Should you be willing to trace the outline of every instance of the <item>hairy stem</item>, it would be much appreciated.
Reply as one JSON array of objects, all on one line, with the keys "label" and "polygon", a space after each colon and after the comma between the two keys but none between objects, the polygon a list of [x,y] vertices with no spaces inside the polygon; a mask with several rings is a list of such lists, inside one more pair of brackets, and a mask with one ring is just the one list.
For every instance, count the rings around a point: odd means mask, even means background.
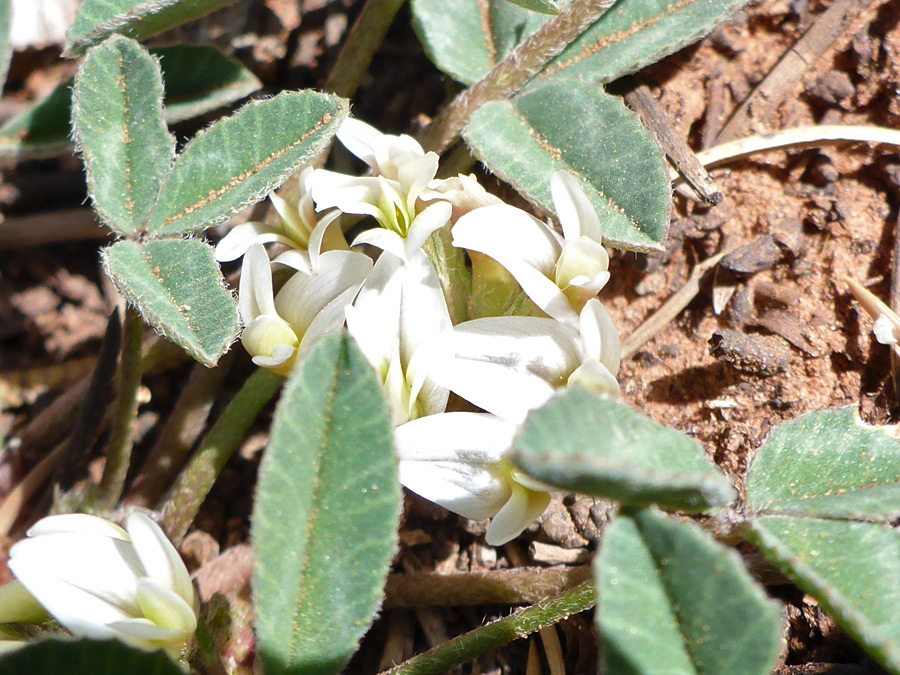
[{"label": "hairy stem", "polygon": [[105,465],[99,488],[99,501],[109,508],[113,508],[121,496],[130,463],[133,440],[133,426],[137,411],[137,397],[141,379],[141,370],[143,319],[138,309],[128,306],[124,316],[120,364],[119,387],[115,405]]},{"label": "hairy stem", "polygon": [[324,86],[324,90],[346,98],[352,98],[378,49],[381,45],[396,13],[403,4],[404,0],[367,0],[351,30],[332,70]]},{"label": "hairy stem", "polygon": [[436,675],[494,649],[559,622],[571,615],[592,608],[595,603],[595,589],[593,581],[586,581],[573,588],[515,613],[507,617],[478,628],[415,657],[387,671],[382,675]]},{"label": "hairy stem", "polygon": [[177,545],[182,539],[219,474],[260,412],[280,389],[284,379],[260,367],[248,379],[223,412],[202,442],[200,448],[179,477],[162,509],[162,521],[170,537]]},{"label": "hairy stem", "polygon": [[498,64],[481,80],[468,89],[460,93],[421,133],[420,140],[425,149],[441,153],[455,140],[476,111],[491,101],[509,98],[543,69],[546,64],[558,55],[573,41],[592,25],[614,4],[616,0],[575,0],[560,13],[541,27]]}]

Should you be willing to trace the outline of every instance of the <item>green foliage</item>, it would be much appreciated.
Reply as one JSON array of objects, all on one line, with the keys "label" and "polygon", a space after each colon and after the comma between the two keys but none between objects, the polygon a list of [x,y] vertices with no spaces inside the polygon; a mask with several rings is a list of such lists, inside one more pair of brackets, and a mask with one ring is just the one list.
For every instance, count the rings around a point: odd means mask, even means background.
[{"label": "green foliage", "polygon": [[[158,58],[166,88],[165,97],[165,120],[170,125],[211,111],[240,99],[259,89],[261,84],[255,75],[235,60],[225,57],[212,47],[181,45],[150,49],[150,53]],[[46,98],[0,127],[0,157],[27,159],[47,157],[65,153],[70,150],[71,80],[59,86]]]},{"label": "green foliage", "polygon": [[115,36],[100,46],[91,50],[77,74],[73,92],[73,124],[76,144],[83,155],[89,189],[96,210],[106,225],[120,234],[127,235],[140,230],[156,200],[162,181],[168,173],[175,154],[175,139],[167,129],[162,110],[163,83],[158,65],[139,44],[126,38]]},{"label": "green foliage", "polygon": [[[605,83],[655,62],[706,35],[716,25],[745,4],[747,0],[623,0],[614,4],[597,22],[553,60],[534,81],[535,86],[546,79],[577,78],[587,82]],[[507,0],[414,0],[412,5],[417,32],[429,56],[439,69],[466,84],[471,84],[485,76],[492,67],[547,20],[547,16],[509,5]],[[453,21],[446,21],[447,16],[455,17]]]},{"label": "green foliage", "polygon": [[85,0],[78,12],[72,27],[67,35],[66,54],[71,57],[81,56],[90,46],[101,42],[111,35],[117,33],[140,40],[180,25],[235,2],[237,0]]},{"label": "green foliage", "polygon": [[133,305],[137,306],[149,323],[171,340],[177,343],[196,359],[208,366],[213,366],[237,336],[237,311],[232,295],[224,286],[224,281],[210,246],[200,240],[180,239],[162,239],[143,242],[124,240],[102,250],[102,255],[105,268],[116,286]]},{"label": "green foliage", "polygon": [[390,416],[379,381],[353,342],[345,335],[332,335],[321,340],[288,380],[278,406],[269,443],[260,468],[251,534],[256,557],[253,585],[257,620],[258,650],[264,659],[264,673],[337,673],[345,666],[378,608],[391,559],[396,547],[401,501]]},{"label": "green foliage", "polygon": [[661,426],[618,402],[597,396],[579,388],[574,388],[560,394],[528,417],[514,443],[511,460],[530,476],[563,489],[614,499],[626,504],[643,505],[655,503],[665,508],[698,511],[733,503],[735,495],[730,483],[707,457],[697,442],[678,431]]},{"label": "green foliage", "polygon": [[560,11],[561,7],[565,5],[565,0],[507,0],[514,4],[522,7],[526,9],[545,14],[556,14]]},{"label": "green foliage", "polygon": [[781,646],[781,622],[777,605],[752,581],[737,553],[720,545],[693,523],[679,522],[647,509],[621,515],[606,529],[595,565],[598,603],[595,617],[601,640],[601,672],[611,675],[638,673],[674,673],[766,675],[772,670]]},{"label": "green foliage", "polygon": [[752,511],[829,518],[862,519],[888,522],[900,516],[900,447],[890,428],[868,426],[861,421],[854,406],[838,410],[818,412],[784,424],[774,431],[751,462],[746,481],[747,505]]},{"label": "green foliage", "polygon": [[895,428],[867,426],[852,407],[837,410],[816,412],[786,423],[773,432],[751,463],[745,481],[748,505],[754,516],[745,529],[749,539],[787,576],[813,597],[890,672],[900,673],[900,626],[896,619],[900,596],[895,581],[900,575],[900,534],[890,526],[900,514],[898,503],[900,479],[900,443],[894,435]]},{"label": "green foliage", "polygon": [[48,639],[31,644],[21,649],[9,653],[0,658],[0,675],[20,675],[29,674],[52,675],[137,675],[182,675],[182,670],[162,652],[149,652],[129,647],[118,641],[80,641]]},{"label": "green foliage", "polygon": [[12,45],[10,39],[10,34],[12,23],[12,0],[0,0],[0,92],[5,85],[7,75],[13,51]]},{"label": "green foliage", "polygon": [[671,201],[666,167],[656,142],[619,99],[606,94],[598,86],[574,81],[556,81],[514,99],[489,103],[476,112],[464,133],[466,141],[480,160],[529,199],[547,211],[554,212],[548,177],[556,170],[565,169],[576,175],[603,222],[605,242],[623,248],[646,251],[660,249],[666,236]]},{"label": "green foliage", "polygon": [[148,229],[155,234],[173,235],[200,231],[223,221],[267,195],[322,151],[349,112],[345,99],[310,91],[283,93],[271,99],[251,102],[229,117],[198,133],[179,155],[160,192],[157,205],[147,224]]}]

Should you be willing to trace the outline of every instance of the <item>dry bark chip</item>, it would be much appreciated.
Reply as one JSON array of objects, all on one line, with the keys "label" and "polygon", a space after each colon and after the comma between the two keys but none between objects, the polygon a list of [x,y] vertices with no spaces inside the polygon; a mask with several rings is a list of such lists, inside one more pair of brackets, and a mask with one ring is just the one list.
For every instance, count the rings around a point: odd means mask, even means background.
[{"label": "dry bark chip", "polygon": [[745,334],[741,332],[723,329],[715,332],[710,339],[710,354],[720,361],[727,363],[744,372],[752,374],[773,375],[788,368],[791,357],[791,350],[784,341],[776,337]]},{"label": "dry bark chip", "polygon": [[782,250],[772,235],[765,235],[756,239],[748,244],[737,249],[722,259],[720,266],[733,272],[741,274],[753,274],[771,268],[781,259]]}]

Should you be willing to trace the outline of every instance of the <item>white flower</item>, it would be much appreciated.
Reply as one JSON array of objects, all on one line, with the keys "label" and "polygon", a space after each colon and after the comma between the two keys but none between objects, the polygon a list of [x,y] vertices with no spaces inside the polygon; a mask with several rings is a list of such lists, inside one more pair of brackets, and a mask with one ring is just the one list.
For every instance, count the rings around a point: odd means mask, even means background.
[{"label": "white flower", "polygon": [[[350,304],[372,268],[372,261],[365,255],[349,251],[329,251],[315,256],[310,249],[311,274],[298,270],[274,297],[271,266],[264,248],[259,244],[253,244],[245,254],[239,288],[239,309],[244,328],[241,335],[242,344],[251,355],[254,363],[284,376],[289,372],[298,355],[304,353],[322,335],[340,328],[344,321],[344,308]],[[283,254],[277,259],[286,264],[292,261]]]},{"label": "white flower", "polygon": [[433,232],[449,222],[453,206],[443,200],[426,206],[418,201],[426,187],[435,177],[438,165],[438,155],[433,152],[426,153],[412,137],[386,135],[358,120],[348,119],[342,125],[337,135],[347,148],[371,167],[376,175],[365,177],[355,177],[324,170],[316,170],[310,180],[311,191],[318,210],[334,207],[345,213],[373,216],[381,227],[362,232],[353,243],[357,244],[366,243],[390,252],[400,258],[409,259],[418,251]]},{"label": "white flower", "polygon": [[452,325],[440,283],[427,256],[420,251],[408,260],[402,260],[387,252],[382,253],[352,306],[346,308],[347,327],[367,359],[382,379],[396,425],[421,416],[444,412],[450,392],[435,381],[434,375],[452,355],[451,348]]},{"label": "white flower", "polygon": [[241,223],[227,233],[215,248],[216,261],[229,262],[242,257],[253,244],[279,243],[302,252],[314,248],[316,252],[332,250],[349,250],[338,220],[340,213],[336,211],[325,214],[321,219],[317,218],[311,192],[312,167],[307,167],[300,173],[298,182],[300,194],[296,207],[275,193],[270,194],[269,198],[281,218],[277,226],[258,222]]},{"label": "white flower", "polygon": [[443,199],[450,202],[452,206],[451,222],[455,223],[465,214],[479,208],[504,203],[500,198],[488,192],[478,183],[474,174],[467,175],[459,174],[458,176],[445,179],[436,179],[430,182],[427,187],[420,195],[420,200],[427,201]]},{"label": "white flower", "polygon": [[395,428],[395,441],[400,462],[400,481],[408,489],[464,517],[476,520],[493,519],[484,537],[489,545],[499,546],[515,538],[542,514],[549,504],[551,488],[529,478],[504,458],[516,432],[516,425],[486,413],[451,412],[419,418]]},{"label": "white flower", "polygon": [[[116,638],[143,648],[162,648],[177,658],[196,630],[195,599],[190,577],[176,550],[156,524],[144,514],[132,513],[127,520],[127,532],[110,521],[83,514],[53,516],[42,519],[28,531],[28,538],[14,545],[10,552],[9,567],[21,585],[64,627],[78,637],[97,639]],[[21,593],[14,586],[10,594]]]},{"label": "white flower", "polygon": [[455,393],[480,408],[512,422],[521,422],[527,413],[547,401],[557,388],[576,383],[594,392],[612,396],[618,396],[618,385],[615,378],[620,362],[620,344],[617,332],[609,314],[597,299],[590,299],[578,318],[579,329],[552,319],[532,317],[497,317],[477,319],[460,324],[454,328],[453,339],[455,356],[440,372],[437,379]]},{"label": "white flower", "polygon": [[524,211],[505,204],[500,204],[477,209],[461,217],[452,229],[454,246],[487,255],[507,269],[528,296],[541,310],[554,319],[576,325],[579,314],[587,302],[599,292],[609,279],[608,255],[601,243],[602,239],[599,217],[575,178],[568,173],[560,171],[551,176],[551,191],[564,235],[560,237],[554,230]]}]

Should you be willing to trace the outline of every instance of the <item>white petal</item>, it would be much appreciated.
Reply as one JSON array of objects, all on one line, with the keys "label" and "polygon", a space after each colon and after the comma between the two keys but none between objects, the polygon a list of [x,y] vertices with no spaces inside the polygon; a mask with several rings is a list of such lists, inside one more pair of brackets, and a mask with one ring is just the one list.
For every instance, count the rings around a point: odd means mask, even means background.
[{"label": "white petal", "polygon": [[336,135],[343,145],[353,154],[372,168],[377,168],[375,153],[374,149],[376,142],[383,134],[375,128],[360,120],[353,118],[347,118],[338,129]]},{"label": "white petal", "polygon": [[294,248],[296,243],[284,236],[280,229],[258,222],[249,222],[237,225],[225,235],[215,248],[215,259],[220,262],[229,262],[237,259],[244,255],[252,244],[281,243]]},{"label": "white petal", "polygon": [[607,367],[613,376],[617,375],[621,359],[621,346],[618,332],[608,312],[599,300],[593,299],[586,304],[579,317],[581,338],[584,348],[584,357],[597,359]]},{"label": "white petal", "polygon": [[269,197],[283,224],[283,234],[291,241],[290,247],[308,248],[311,228],[315,226],[315,219],[311,225],[304,221],[298,208],[273,192]]},{"label": "white petal", "polygon": [[137,596],[144,616],[158,626],[176,631],[182,635],[182,639],[187,638],[195,632],[197,624],[197,620],[193,610],[193,596],[189,603],[181,595],[174,592],[167,587],[161,586],[148,579],[141,579],[138,585]]},{"label": "white petal", "polygon": [[569,386],[576,385],[581,386],[591,392],[605,396],[618,397],[619,393],[619,386],[614,376],[605,365],[596,359],[586,359],[584,363],[575,370],[569,378],[567,383]]},{"label": "white petal", "polygon": [[247,251],[244,257],[239,285],[239,309],[242,322],[247,325],[261,315],[267,314],[272,315],[276,314],[273,293],[271,266],[266,252],[262,245],[253,243]]},{"label": "white petal", "polygon": [[310,255],[308,251],[303,251],[295,249],[291,249],[283,252],[277,256],[271,261],[273,265],[278,264],[284,265],[307,275],[312,275],[312,266],[310,260]]},{"label": "white petal", "polygon": [[539,518],[549,505],[551,498],[548,493],[533,491],[514,483],[512,489],[512,495],[508,501],[493,519],[485,535],[485,539],[488,544],[494,546],[499,546],[510,541],[519,535],[532,523]]},{"label": "white petal", "polygon": [[340,211],[336,210],[323,216],[312,231],[309,242],[309,252],[311,267],[314,271],[318,270],[320,254],[324,251],[331,250],[350,250],[340,228],[338,220],[340,216]]},{"label": "white petal", "polygon": [[[415,350],[421,345],[432,340],[449,339],[452,329],[452,324],[441,285],[430,259],[420,251],[396,269],[395,274],[400,278],[401,294],[398,332],[401,343],[401,355],[404,365],[408,364]],[[448,343],[446,347],[449,351],[451,347]]]},{"label": "white petal", "polygon": [[146,648],[169,644],[187,642],[184,634],[177,630],[161,627],[144,618],[135,618],[110,622],[108,627],[118,633],[117,637],[128,643]]},{"label": "white petal", "polygon": [[359,286],[355,285],[346,290],[331,301],[317,314],[308,327],[302,338],[298,351],[299,356],[305,355],[312,346],[322,337],[327,334],[339,330],[344,324],[347,309],[352,309],[351,305],[358,291]]},{"label": "white petal", "polygon": [[602,229],[599,217],[590,201],[585,194],[578,180],[572,175],[565,171],[557,171],[551,177],[550,184],[552,197],[566,240],[574,240],[581,236],[587,237],[598,243],[602,243]]},{"label": "white petal", "polygon": [[408,161],[399,166],[396,179],[401,184],[401,190],[406,196],[406,205],[410,213],[414,213],[416,200],[429,183],[434,179],[438,166],[438,157],[436,153],[430,152],[422,157]]},{"label": "white petal", "polygon": [[352,307],[347,307],[346,316],[348,330],[355,339],[369,363],[384,377],[395,345],[399,340],[399,331],[401,311],[402,279],[396,272],[402,264],[402,259],[384,252],[378,259],[358,295]]},{"label": "white petal", "polygon": [[286,377],[290,370],[290,366],[289,362],[292,361],[297,349],[286,344],[278,344],[272,351],[270,356],[257,355],[252,358],[252,362],[256,365],[269,369]]},{"label": "white petal", "polygon": [[[283,319],[276,315],[263,315],[258,317],[244,328],[241,334],[241,341],[244,347],[252,357],[274,357],[279,347],[284,345],[292,352],[300,343],[300,339],[293,328]],[[282,348],[281,353],[285,352]]]},{"label": "white petal", "polygon": [[378,248],[401,260],[405,258],[407,249],[406,240],[395,232],[378,227],[361,232],[354,240],[352,245],[357,246],[363,244],[367,244]]},{"label": "white petal", "polygon": [[275,305],[278,315],[285,319],[300,337],[304,334],[315,317],[331,302],[349,288],[356,290],[362,285],[372,267],[372,261],[365,255],[350,251],[331,251],[320,255],[318,276],[310,276],[299,273],[292,276],[279,292],[275,300]]},{"label": "white petal", "polygon": [[194,594],[189,574],[182,559],[173,545],[155,522],[142,513],[134,512],[128,516],[127,529],[137,554],[149,579],[180,596],[189,606],[193,606]]},{"label": "white petal", "polygon": [[582,287],[589,287],[584,281],[576,281],[580,277],[590,281],[591,287],[595,295],[609,279],[609,257],[604,247],[600,244],[588,238],[582,237],[577,239],[568,240],[561,253],[555,269],[554,275],[557,285],[564,289],[568,284],[576,284]]},{"label": "white petal", "polygon": [[312,188],[312,195],[315,201],[317,210],[321,211],[335,206],[343,212],[378,217],[382,215],[377,205],[380,192],[379,177],[354,177],[324,170],[316,169],[310,181]]},{"label": "white petal", "polygon": [[405,244],[405,256],[407,260],[420,251],[423,245],[434,232],[449,223],[452,212],[452,205],[447,202],[438,202],[427,207],[414,219],[407,234]]},{"label": "white petal", "polygon": [[875,335],[878,342],[885,345],[894,344],[898,342],[897,336],[900,332],[889,316],[882,314],[875,322],[873,329]]},{"label": "white petal", "polygon": [[50,534],[65,533],[81,533],[106,536],[125,541],[129,541],[129,537],[126,531],[111,521],[88,514],[62,514],[43,518],[33,525],[27,532],[27,537],[32,537]]},{"label": "white petal", "polygon": [[400,481],[410,490],[464,517],[480,520],[493,516],[510,496],[510,487],[503,467],[497,464],[511,444],[516,431],[516,426],[492,416],[478,413],[448,413],[420,418],[395,428],[395,437],[400,464]]}]

